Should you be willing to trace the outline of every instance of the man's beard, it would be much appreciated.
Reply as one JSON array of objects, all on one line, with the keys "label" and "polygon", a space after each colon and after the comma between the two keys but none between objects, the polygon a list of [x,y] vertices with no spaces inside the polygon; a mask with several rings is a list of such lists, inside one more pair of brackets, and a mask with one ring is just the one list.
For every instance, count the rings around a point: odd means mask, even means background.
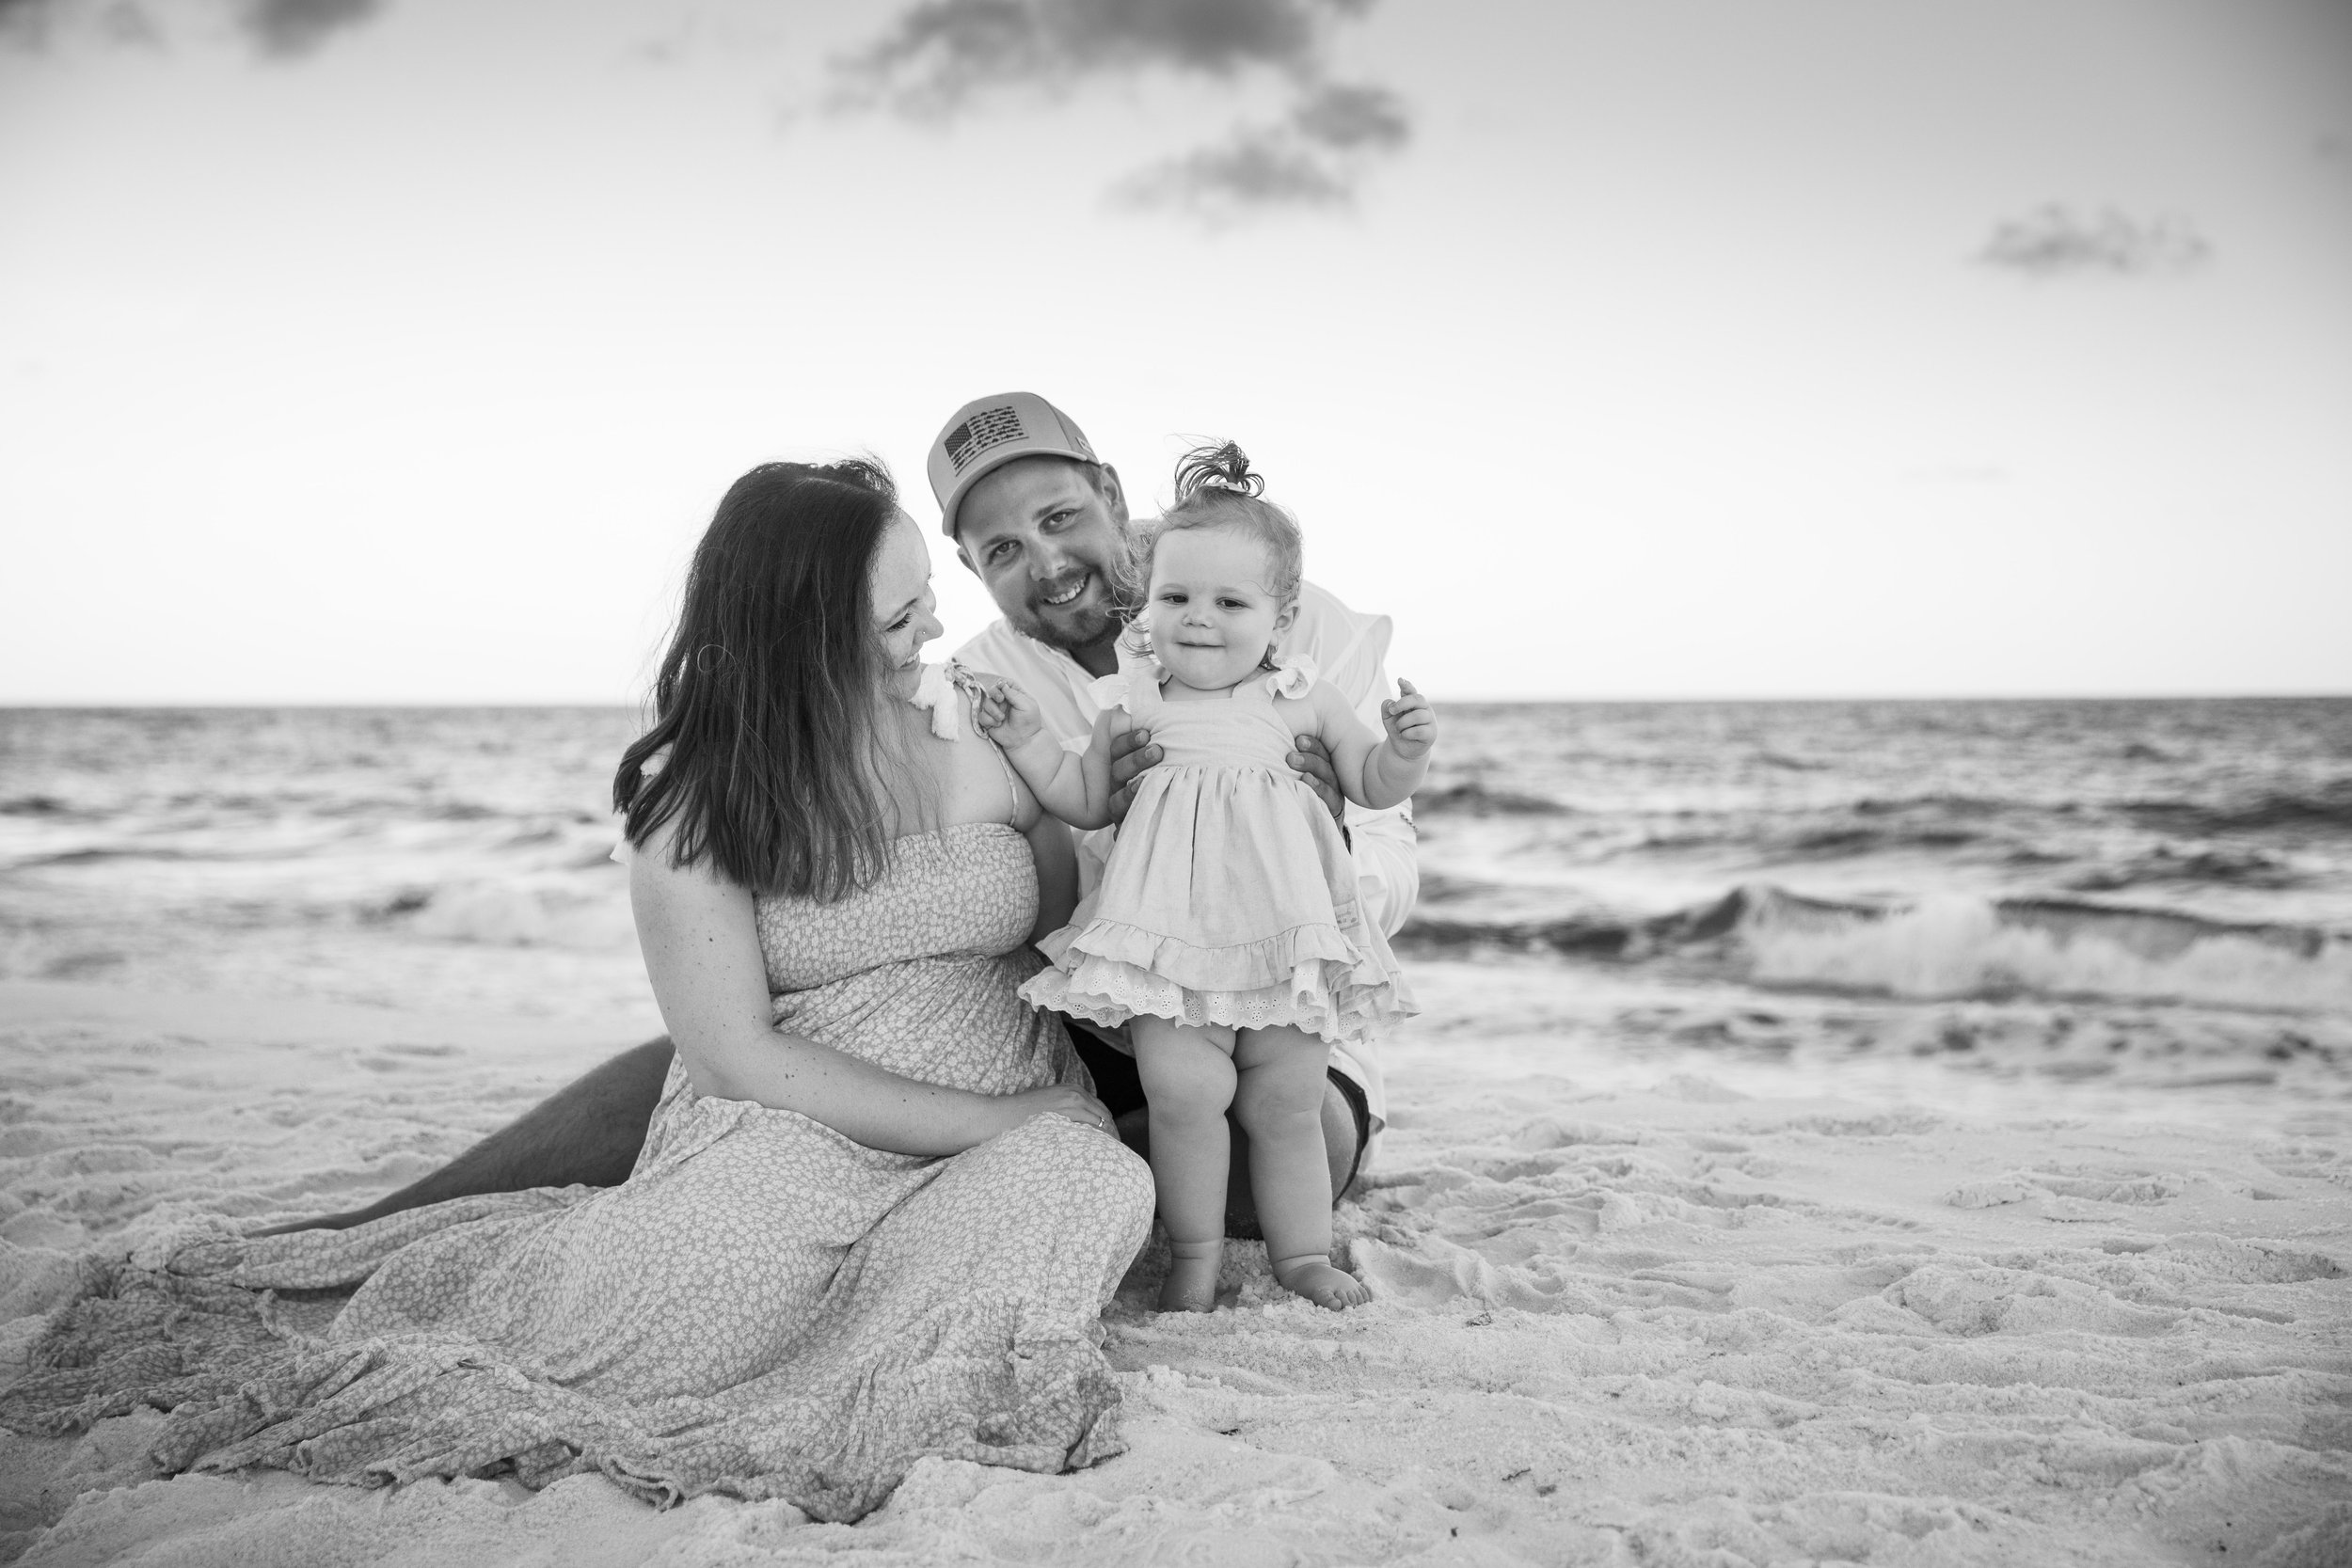
[{"label": "man's beard", "polygon": [[1107,606],[1087,613],[1074,626],[1051,625],[1041,615],[1034,604],[1025,604],[1020,613],[1007,618],[1017,632],[1075,657],[1086,650],[1100,648],[1120,635],[1140,608],[1140,584],[1123,580],[1127,574],[1097,571],[1094,575],[1104,587]]},{"label": "man's beard", "polygon": [[1099,647],[1116,638],[1125,626],[1124,608],[1116,605],[1089,614],[1075,626],[1057,626],[1047,622],[1025,605],[1021,614],[1008,617],[1015,630],[1025,636],[1074,657],[1084,651]]}]

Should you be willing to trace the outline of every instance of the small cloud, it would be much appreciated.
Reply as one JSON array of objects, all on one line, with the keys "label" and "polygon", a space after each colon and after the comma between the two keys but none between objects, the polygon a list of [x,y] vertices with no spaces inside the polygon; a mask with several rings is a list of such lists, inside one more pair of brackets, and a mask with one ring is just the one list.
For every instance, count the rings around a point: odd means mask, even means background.
[{"label": "small cloud", "polygon": [[1271,74],[1284,84],[1292,103],[1274,123],[1233,126],[1225,137],[1139,171],[1113,188],[1114,200],[1135,208],[1175,207],[1219,217],[1280,206],[1327,208],[1350,202],[1368,161],[1401,150],[1409,138],[1410,119],[1403,99],[1386,87],[1329,81],[1333,27],[1366,14],[1372,0],[925,0],[906,9],[869,45],[834,62],[835,110],[882,110],[914,121],[938,122],[970,112],[985,99],[1013,90],[1065,95],[1091,80],[1155,71],[1221,81]]},{"label": "small cloud", "polygon": [[2137,220],[2111,208],[2081,211],[2052,204],[1998,225],[1976,259],[1982,264],[2042,278],[2091,275],[2136,277],[2184,274],[2200,268],[2212,258],[2213,246],[2184,219],[2168,215]]},{"label": "small cloud", "polygon": [[1327,207],[1351,200],[1354,187],[1305,150],[1269,130],[1244,130],[1223,146],[1203,148],[1132,175],[1112,190],[1114,201],[1137,208],[1169,207],[1186,209],[1215,223],[1227,221],[1247,210],[1272,207]]},{"label": "small cloud", "polygon": [[283,58],[312,53],[335,32],[372,18],[379,8],[380,0],[251,0],[239,22],[244,32],[264,53]]},{"label": "small cloud", "polygon": [[1300,137],[1338,150],[1392,150],[1402,147],[1410,135],[1410,125],[1402,99],[1390,89],[1373,86],[1333,84],[1323,87],[1293,112],[1293,125]]},{"label": "small cloud", "polygon": [[1366,0],[927,0],[909,8],[873,44],[835,64],[839,85],[849,98],[916,118],[949,116],[990,90],[1022,87],[1068,87],[1087,76],[1158,68],[1227,78],[1247,68],[1269,68],[1299,75],[1311,74],[1322,60],[1328,21],[1362,13]]},{"label": "small cloud", "polygon": [[0,0],[0,39],[23,48],[39,49],[46,45],[54,6],[50,0]]},{"label": "small cloud", "polygon": [[1279,124],[1238,128],[1225,143],[1202,148],[1137,172],[1113,188],[1113,200],[1128,207],[1178,209],[1218,227],[1248,214],[1275,208],[1333,208],[1352,203],[1367,157],[1396,151],[1409,139],[1410,126],[1400,99],[1384,87],[1333,84],[1315,89]]},{"label": "small cloud", "polygon": [[100,30],[109,42],[119,46],[159,49],[164,46],[164,37],[161,29],[147,9],[135,0],[118,0],[101,12],[98,21]]},{"label": "small cloud", "polygon": [[[72,0],[0,0],[0,39],[32,48],[44,48],[57,27],[94,32],[99,40],[114,46],[161,48],[169,41],[157,8],[137,0],[109,0],[103,4],[74,4]],[[211,8],[232,12],[235,29],[261,53],[278,57],[295,57],[313,53],[330,35],[373,17],[381,8],[382,0],[226,0]],[[171,8],[160,8],[167,18]]]}]

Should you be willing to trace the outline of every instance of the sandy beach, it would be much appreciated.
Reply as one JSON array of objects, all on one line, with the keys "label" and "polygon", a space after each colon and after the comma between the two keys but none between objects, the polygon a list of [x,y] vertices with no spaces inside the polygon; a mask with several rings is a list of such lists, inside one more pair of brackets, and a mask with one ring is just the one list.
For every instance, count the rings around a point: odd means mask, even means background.
[{"label": "sandy beach", "polygon": [[[1339,1215],[1345,1254],[1380,1294],[1369,1309],[1330,1315],[1275,1291],[1260,1248],[1235,1247],[1219,1312],[1178,1320],[1146,1310],[1161,1259],[1147,1248],[1105,1323],[1130,1450],[1087,1472],[1050,1478],[927,1460],[886,1507],[855,1527],[812,1524],[788,1506],[707,1497],[658,1513],[594,1477],[531,1494],[509,1481],[466,1481],[369,1493],[270,1474],[155,1478],[144,1457],[158,1414],[104,1420],[82,1437],[0,1440],[0,1553],[28,1564],[1020,1562],[1886,1564],[2233,1562],[2309,1568],[2352,1561],[2352,1113],[2331,1077],[2170,1061],[2117,1081],[1960,1071],[1934,1057],[1883,1051],[1861,1061],[1724,1051],[1713,1035],[1779,1029],[1820,1039],[1872,1024],[1871,1002],[1730,994],[1531,965],[1424,962],[1415,973],[1428,1012],[1395,1040],[1383,1163]],[[649,1024],[635,1015],[579,1022],[19,981],[1,985],[0,1349],[13,1370],[85,1248],[125,1246],[209,1214],[246,1218],[342,1205],[411,1179]],[[2026,1026],[2032,1006],[1964,1003],[1948,1010],[1979,1030]]]}]

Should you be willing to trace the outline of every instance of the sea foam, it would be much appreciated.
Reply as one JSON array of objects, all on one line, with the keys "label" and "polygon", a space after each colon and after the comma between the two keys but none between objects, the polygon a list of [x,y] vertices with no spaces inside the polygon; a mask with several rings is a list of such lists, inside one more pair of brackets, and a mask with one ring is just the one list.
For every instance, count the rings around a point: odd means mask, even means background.
[{"label": "sea foam", "polygon": [[1750,894],[1738,930],[1755,981],[1775,985],[1833,987],[1917,998],[2036,993],[2210,1003],[2243,1007],[2323,1011],[2352,1008],[2352,943],[2316,931],[2261,927],[2231,927],[2149,911],[1998,901],[1957,894],[1936,895],[1885,911],[1838,909],[1774,896]]}]

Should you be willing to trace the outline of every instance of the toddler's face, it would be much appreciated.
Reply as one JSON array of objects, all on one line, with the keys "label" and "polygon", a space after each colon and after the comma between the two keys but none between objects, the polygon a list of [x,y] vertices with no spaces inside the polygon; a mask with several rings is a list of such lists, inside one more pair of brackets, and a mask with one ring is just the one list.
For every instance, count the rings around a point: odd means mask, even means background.
[{"label": "toddler's face", "polygon": [[1230,528],[1179,530],[1159,538],[1154,552],[1148,601],[1142,614],[1156,657],[1183,685],[1203,690],[1228,689],[1248,676],[1293,617],[1295,607],[1279,600],[1264,585],[1270,572],[1264,546],[1245,532]]}]

